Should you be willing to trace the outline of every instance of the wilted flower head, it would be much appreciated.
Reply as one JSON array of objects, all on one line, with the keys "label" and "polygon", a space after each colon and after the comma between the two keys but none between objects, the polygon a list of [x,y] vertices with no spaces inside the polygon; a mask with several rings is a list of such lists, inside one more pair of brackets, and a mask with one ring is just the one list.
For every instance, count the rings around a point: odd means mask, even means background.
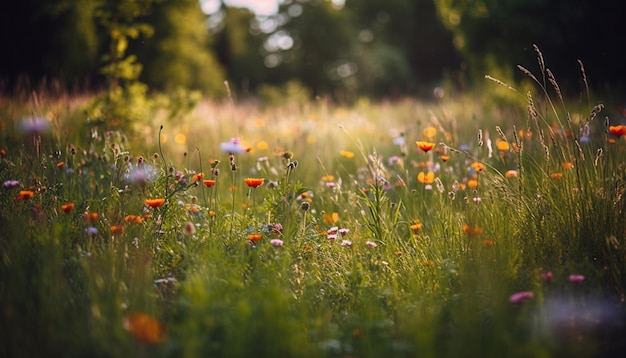
[{"label": "wilted flower head", "polygon": [[183,234],[187,236],[190,236],[195,234],[196,232],[196,228],[193,222],[189,221],[188,221],[184,224],[183,229]]}]

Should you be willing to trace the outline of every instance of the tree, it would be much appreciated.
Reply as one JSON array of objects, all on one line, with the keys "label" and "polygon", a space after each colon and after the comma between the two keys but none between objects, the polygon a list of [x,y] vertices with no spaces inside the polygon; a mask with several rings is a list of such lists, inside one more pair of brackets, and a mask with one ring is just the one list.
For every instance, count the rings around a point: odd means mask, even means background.
[{"label": "tree", "polygon": [[170,91],[180,87],[191,89],[200,90],[209,95],[219,95],[224,93],[224,70],[212,52],[210,40],[205,21],[205,17],[201,11],[198,0],[161,0],[153,5],[148,16],[142,19],[154,29],[153,36],[135,45],[132,49],[136,51],[139,62],[145,66],[139,79],[154,89],[165,91]]},{"label": "tree", "polygon": [[581,77],[577,60],[581,59],[589,73],[593,74],[589,79],[595,88],[624,88],[623,76],[614,76],[623,66],[618,54],[621,53],[617,38],[621,33],[623,10],[626,5],[622,2],[608,0],[578,1],[554,0],[550,1],[536,0],[477,0],[473,1],[453,0],[435,0],[438,12],[445,25],[454,33],[454,45],[461,52],[473,79],[482,82],[484,74],[494,72],[511,79],[520,79],[523,75],[514,70],[516,64],[520,63],[524,64],[533,63],[536,55],[532,45],[537,44],[548,61],[548,65],[557,75],[557,79],[565,86],[576,85]]}]

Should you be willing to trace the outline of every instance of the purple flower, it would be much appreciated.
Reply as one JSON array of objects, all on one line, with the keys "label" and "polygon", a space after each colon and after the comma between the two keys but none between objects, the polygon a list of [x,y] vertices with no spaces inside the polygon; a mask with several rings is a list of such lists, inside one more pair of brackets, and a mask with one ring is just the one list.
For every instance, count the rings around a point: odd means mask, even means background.
[{"label": "purple flower", "polygon": [[20,128],[23,133],[34,135],[46,133],[50,126],[50,122],[47,119],[39,117],[35,117],[33,118],[23,119],[20,124]]},{"label": "purple flower", "polygon": [[373,248],[377,247],[377,244],[375,242],[371,241],[367,241],[366,244],[368,246]]},{"label": "purple flower", "polygon": [[90,236],[95,236],[98,232],[97,228],[91,226],[87,228],[86,231],[89,237]]},{"label": "purple flower", "polygon": [[284,246],[283,245],[283,240],[277,239],[273,239],[271,240],[270,241],[270,242],[273,246],[278,247]]},{"label": "purple flower", "polygon": [[4,182],[3,185],[6,188],[14,188],[19,186],[20,184],[20,182],[16,180],[8,180]]},{"label": "purple flower", "polygon": [[231,138],[228,142],[224,142],[220,143],[220,147],[221,151],[226,153],[233,154],[240,154],[246,152],[246,148],[242,147],[240,143],[240,139],[236,138]]},{"label": "purple flower", "polygon": [[570,274],[568,278],[570,282],[575,283],[579,283],[584,281],[585,280],[585,276],[577,274]]},{"label": "purple flower", "polygon": [[523,291],[511,295],[509,298],[509,302],[514,303],[520,303],[530,299],[533,298],[533,292],[529,291]]}]

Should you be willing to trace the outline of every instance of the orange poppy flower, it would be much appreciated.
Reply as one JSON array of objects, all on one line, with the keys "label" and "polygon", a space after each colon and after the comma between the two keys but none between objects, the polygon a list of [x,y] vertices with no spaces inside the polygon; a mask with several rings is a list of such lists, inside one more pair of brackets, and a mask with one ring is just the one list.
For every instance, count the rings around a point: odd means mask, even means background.
[{"label": "orange poppy flower", "polygon": [[422,262],[423,265],[427,267],[434,267],[434,261],[430,260],[424,259]]},{"label": "orange poppy flower", "polygon": [[70,212],[74,209],[75,205],[74,203],[69,203],[61,205],[61,210],[65,212],[65,213],[69,213]]},{"label": "orange poppy flower", "polygon": [[130,214],[125,217],[124,220],[125,223],[134,223],[139,224],[143,223],[144,220],[143,217],[136,215],[134,215]]},{"label": "orange poppy flower", "polygon": [[416,143],[418,148],[425,152],[427,152],[431,150],[435,147],[435,143],[423,141],[417,141]]},{"label": "orange poppy flower", "polygon": [[446,162],[449,161],[450,157],[451,156],[445,155],[441,155],[440,157],[442,161]]},{"label": "orange poppy flower", "polygon": [[110,229],[111,233],[115,235],[120,235],[124,233],[124,226],[122,225],[114,225],[110,227]]},{"label": "orange poppy flower", "polygon": [[264,178],[245,178],[244,180],[245,184],[249,187],[254,188],[258,187],[264,183]]},{"label": "orange poppy flower", "polygon": [[561,179],[563,177],[563,173],[557,172],[550,174],[550,177],[553,179]]},{"label": "orange poppy flower", "polygon": [[198,173],[194,175],[193,174],[192,179],[194,181],[199,181],[204,177],[204,173]]},{"label": "orange poppy flower", "polygon": [[160,322],[154,318],[144,313],[138,312],[128,313],[125,317],[124,324],[125,329],[134,337],[141,342],[151,344],[155,344],[163,342],[166,338],[167,334],[165,326]]},{"label": "orange poppy flower", "polygon": [[468,179],[467,185],[470,189],[474,189],[477,188],[478,184],[478,181],[474,179],[470,179],[469,181]]},{"label": "orange poppy flower", "polygon": [[626,125],[618,125],[614,126],[609,126],[609,132],[615,136],[621,137],[622,136],[626,135]]},{"label": "orange poppy flower", "polygon": [[481,242],[481,245],[487,247],[494,246],[495,244],[496,243],[492,240],[486,239]]},{"label": "orange poppy flower", "polygon": [[470,236],[474,236],[479,235],[483,233],[483,229],[477,226],[470,226],[466,224],[464,224],[463,228],[463,232]]},{"label": "orange poppy flower", "polygon": [[203,184],[208,187],[211,187],[215,185],[216,184],[216,180],[209,179],[207,180],[203,180]]},{"label": "orange poppy flower", "polygon": [[29,199],[31,199],[34,197],[34,193],[33,191],[23,190],[25,191],[20,191],[16,199],[18,201]]},{"label": "orange poppy flower", "polygon": [[565,169],[570,169],[574,167],[573,163],[569,162],[563,162],[562,164],[562,168]]},{"label": "orange poppy flower", "polygon": [[417,178],[418,180],[419,181],[424,184],[430,184],[434,182],[435,176],[434,172],[430,171],[428,173],[422,172],[419,173]]},{"label": "orange poppy flower", "polygon": [[248,234],[248,239],[253,242],[257,242],[261,240],[262,238],[262,234],[258,233]]},{"label": "orange poppy flower", "polygon": [[165,198],[158,198],[156,199],[146,199],[145,202],[146,205],[151,207],[154,208],[162,206],[165,202]]},{"label": "orange poppy flower", "polygon": [[411,225],[410,228],[413,232],[417,232],[421,230],[423,228],[423,224],[421,223],[415,223]]},{"label": "orange poppy flower", "polygon": [[97,221],[99,219],[99,215],[97,212],[93,212],[89,213],[90,212],[85,212],[83,215],[84,220],[89,223]]},{"label": "orange poppy flower", "polygon": [[62,161],[59,162],[55,165],[59,168],[61,168],[66,164]]}]

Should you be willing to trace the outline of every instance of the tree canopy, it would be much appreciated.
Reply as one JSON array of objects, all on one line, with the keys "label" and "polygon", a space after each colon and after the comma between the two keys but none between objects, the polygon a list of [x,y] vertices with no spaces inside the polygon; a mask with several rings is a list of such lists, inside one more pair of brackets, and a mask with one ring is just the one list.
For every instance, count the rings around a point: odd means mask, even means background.
[{"label": "tree canopy", "polygon": [[[442,82],[480,84],[487,72],[510,80],[521,79],[515,65],[532,63],[536,55],[532,45],[539,46],[560,81],[575,84],[580,83],[579,59],[584,63],[592,87],[605,90],[623,90],[625,85],[621,71],[619,36],[624,3],[607,0],[588,1],[542,0],[283,0],[277,14],[259,17],[245,9],[230,8],[223,4],[214,14],[203,14],[198,0],[24,0],[0,3],[0,26],[6,51],[0,58],[0,90],[11,90],[23,77],[34,83],[44,79],[57,80],[69,87],[79,84],[92,88],[106,84],[107,78],[102,72],[111,62],[112,44],[122,47],[128,64],[134,63],[140,81],[153,90],[168,91],[178,88],[197,89],[210,96],[223,95],[225,79],[241,93],[253,93],[262,85],[281,86],[296,80],[316,95],[329,95],[343,100],[362,96],[427,95]],[[112,32],[111,21],[120,25]]]}]

